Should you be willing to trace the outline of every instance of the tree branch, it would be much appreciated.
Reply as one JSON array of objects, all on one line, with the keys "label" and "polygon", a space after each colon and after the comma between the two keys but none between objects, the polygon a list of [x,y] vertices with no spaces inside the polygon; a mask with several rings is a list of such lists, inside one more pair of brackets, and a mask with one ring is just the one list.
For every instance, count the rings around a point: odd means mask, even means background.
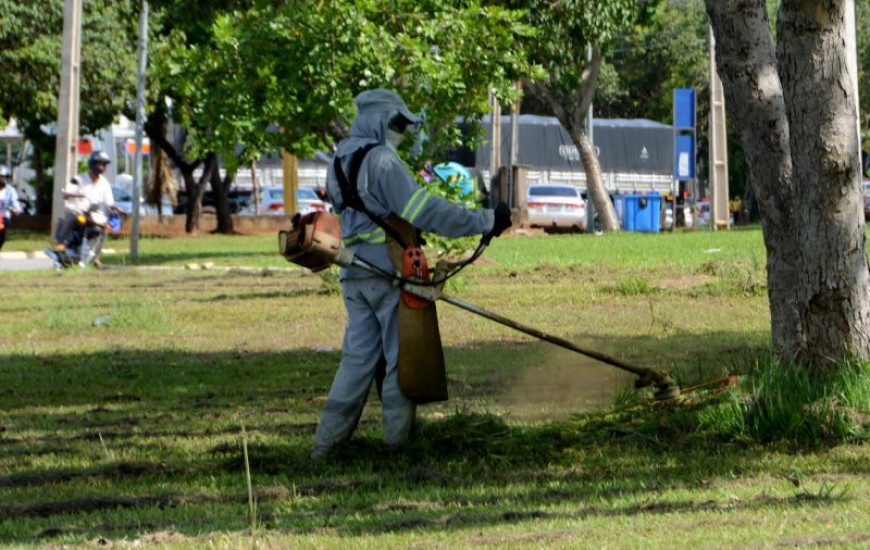
[{"label": "tree branch", "polygon": [[183,172],[187,171],[191,172],[196,169],[201,160],[197,160],[192,163],[185,161],[175,148],[165,137],[162,131],[162,125],[149,119],[144,126],[145,132],[149,139],[164,151],[171,161]]},{"label": "tree branch", "polygon": [[576,102],[577,108],[572,114],[572,124],[582,125],[582,119],[586,114],[591,106],[594,95],[597,89],[602,63],[602,56],[599,44],[592,47],[592,58],[590,62],[584,70],[582,74],[581,84],[576,97]]}]

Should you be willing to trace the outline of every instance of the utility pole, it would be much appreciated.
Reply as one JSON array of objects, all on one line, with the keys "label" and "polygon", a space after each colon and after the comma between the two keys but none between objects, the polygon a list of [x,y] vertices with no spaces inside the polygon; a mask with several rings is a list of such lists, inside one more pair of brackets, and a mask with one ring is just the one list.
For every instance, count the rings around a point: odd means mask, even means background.
[{"label": "utility pole", "polygon": [[297,212],[298,208],[296,197],[296,193],[299,187],[298,162],[297,156],[282,148],[282,165],[283,179],[284,201],[284,213],[288,216],[292,216]]},{"label": "utility pole", "polygon": [[[520,99],[518,98],[511,104],[510,125],[510,144],[508,174],[508,196],[506,202],[512,208],[516,206],[514,201],[515,175],[515,166],[517,163],[519,131],[518,121],[520,106]],[[517,91],[522,92],[522,82],[517,80],[516,85]]]},{"label": "utility pole", "polygon": [[[490,143],[491,147],[490,170],[490,183],[497,181],[501,164],[501,141],[502,136],[501,125],[501,105],[498,98],[495,93],[490,92],[491,114],[491,138]],[[491,195],[494,191],[490,189]]]},{"label": "utility pole", "polygon": [[[715,40],[711,25],[709,31],[710,89],[711,94],[709,127],[709,174],[711,197],[711,229],[716,231],[719,227],[730,228],[729,190],[727,156],[727,142],[724,91],[717,70],[715,58]],[[674,219],[676,222],[676,210],[674,210]]]},{"label": "utility pole", "polygon": [[82,0],[66,0],[64,10],[63,43],[60,85],[58,100],[58,116],[56,134],[56,149],[51,217],[51,230],[53,236],[56,232],[57,225],[64,212],[63,190],[76,173],[77,150],[79,119],[80,64]]},{"label": "utility pole", "polygon": [[[130,256],[133,263],[138,262],[138,250],[140,214],[139,209],[142,185],[143,138],[145,118],[146,70],[147,64],[148,0],[142,0],[139,25],[138,68],[135,132],[135,139],[136,149],[134,157],[134,173],[132,193],[132,215],[130,251]],[[163,198],[159,196],[158,201]]]}]

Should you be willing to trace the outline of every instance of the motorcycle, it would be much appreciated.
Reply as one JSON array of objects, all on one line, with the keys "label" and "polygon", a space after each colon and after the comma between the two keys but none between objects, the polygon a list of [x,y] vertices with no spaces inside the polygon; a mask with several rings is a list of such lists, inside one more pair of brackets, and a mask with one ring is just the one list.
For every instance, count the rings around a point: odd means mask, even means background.
[{"label": "motorcycle", "polygon": [[109,230],[116,231],[120,229],[120,214],[114,209],[103,204],[87,201],[81,210],[76,214],[75,223],[64,242],[64,248],[61,252],[50,248],[45,249],[46,254],[53,260],[57,269],[65,269],[75,265],[82,267],[98,265],[99,256],[108,234]]}]

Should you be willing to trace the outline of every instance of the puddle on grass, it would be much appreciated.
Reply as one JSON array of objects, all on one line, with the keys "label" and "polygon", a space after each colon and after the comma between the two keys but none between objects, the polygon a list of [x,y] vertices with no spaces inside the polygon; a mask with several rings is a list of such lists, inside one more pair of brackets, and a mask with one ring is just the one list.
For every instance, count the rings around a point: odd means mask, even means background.
[{"label": "puddle on grass", "polygon": [[577,413],[607,407],[614,403],[618,395],[633,384],[635,376],[574,352],[560,349],[551,349],[541,354],[539,361],[523,370],[495,400],[509,412],[511,418],[525,420],[554,420],[568,418]]}]

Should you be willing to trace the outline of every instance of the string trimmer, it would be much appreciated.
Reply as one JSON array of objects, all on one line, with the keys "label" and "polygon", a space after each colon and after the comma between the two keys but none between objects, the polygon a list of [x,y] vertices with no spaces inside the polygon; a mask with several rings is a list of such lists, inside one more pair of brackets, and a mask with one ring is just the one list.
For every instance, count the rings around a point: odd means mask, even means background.
[{"label": "string trimmer", "polygon": [[[667,373],[659,370],[632,365],[597,351],[582,348],[569,341],[522,324],[444,293],[443,286],[447,279],[463,267],[468,265],[470,261],[452,265],[441,260],[436,267],[434,278],[428,279],[391,273],[357,256],[350,250],[340,246],[340,227],[338,219],[329,214],[316,213],[294,219],[292,230],[279,232],[279,250],[287,260],[317,272],[334,264],[347,268],[354,266],[390,280],[404,291],[416,298],[431,302],[440,300],[533,337],[583,355],[637,376],[635,387],[640,388],[654,386],[654,399],[667,400],[680,396],[680,388]],[[489,243],[483,239],[471,259],[478,258]]]}]

